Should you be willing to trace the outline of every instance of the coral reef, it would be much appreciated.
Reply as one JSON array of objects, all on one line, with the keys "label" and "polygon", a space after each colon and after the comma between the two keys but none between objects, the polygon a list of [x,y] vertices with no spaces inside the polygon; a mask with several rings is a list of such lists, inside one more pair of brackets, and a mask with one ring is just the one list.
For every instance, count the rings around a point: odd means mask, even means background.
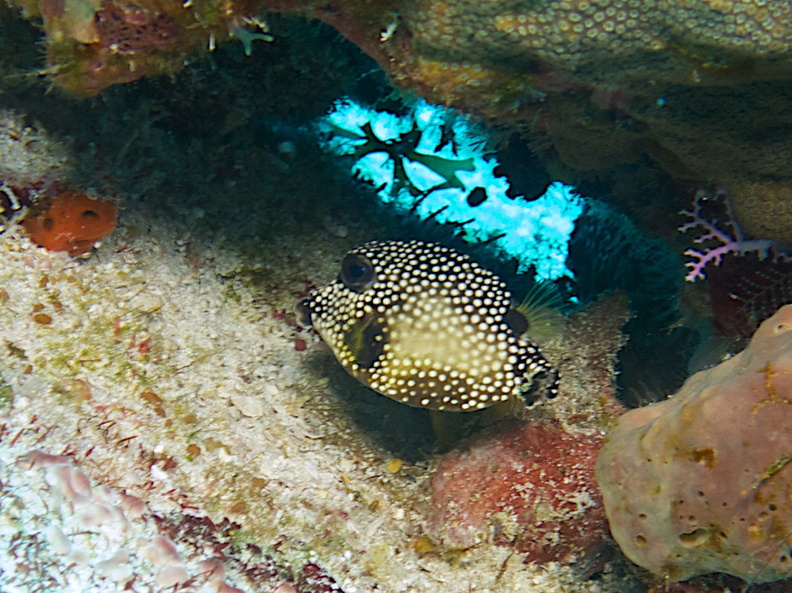
[{"label": "coral reef", "polygon": [[[678,4],[622,0],[479,3],[415,2],[407,0],[378,13],[378,3],[363,11],[355,2],[339,2],[332,12],[305,1],[272,3],[279,10],[298,10],[333,25],[380,63],[399,85],[412,88],[428,100],[482,114],[501,124],[507,123],[529,133],[546,163],[565,163],[574,169],[601,174],[615,165],[649,159],[678,178],[757,179],[761,175],[789,179],[792,171],[781,155],[789,153],[789,79],[792,67],[788,50],[792,14],[787,4],[693,0]],[[390,32],[384,42],[376,44],[374,26]]]},{"label": "coral reef", "polygon": [[602,436],[566,431],[554,423],[517,424],[510,426],[497,425],[449,453],[444,457],[431,481],[431,512],[427,527],[427,535],[451,548],[468,548],[487,542],[511,546],[529,561],[540,562],[556,561],[566,563],[594,556],[600,551],[607,528],[601,498],[594,480],[594,462],[602,440]]},{"label": "coral reef", "polygon": [[[69,179],[68,167],[77,165],[81,179],[68,185],[119,198],[124,211],[118,229],[85,259],[37,249],[18,227],[0,235],[0,409],[0,457],[10,460],[38,449],[54,456],[93,491],[122,493],[146,501],[147,514],[129,521],[147,543],[167,537],[179,552],[170,558],[188,590],[215,589],[220,558],[226,587],[284,593],[443,591],[447,592],[636,593],[646,589],[620,559],[591,576],[555,562],[525,566],[523,557],[547,551],[483,543],[449,558],[426,544],[429,480],[442,458],[434,450],[426,413],[373,395],[345,375],[313,334],[297,327],[290,307],[310,290],[337,275],[338,257],[355,245],[402,232],[338,166],[338,159],[321,153],[306,124],[324,113],[338,96],[407,114],[390,98],[371,62],[323,26],[267,14],[275,43],[258,43],[264,7],[243,2],[229,6],[200,2],[53,3],[22,0],[31,15],[44,8],[51,78],[80,94],[102,93],[100,98],[76,103],[34,81],[35,62],[15,59],[31,52],[36,31],[19,20],[0,33],[0,43],[24,25],[26,32],[0,51],[3,74],[24,71],[33,84],[13,86],[5,75],[0,100],[42,122],[76,149],[62,168],[49,169],[46,178]],[[616,352],[626,339],[619,330],[629,314],[623,296],[613,295],[570,319],[566,333],[541,348],[560,370],[564,397],[530,410],[530,428],[597,441],[622,408],[615,397]],[[1,589],[16,578],[46,583],[54,570],[76,585],[121,588],[97,568],[136,572],[136,590],[161,590],[160,571],[130,540],[128,557],[101,546],[85,567],[68,564],[56,553],[68,542],[91,543],[97,532],[81,535],[67,506],[19,516],[16,494],[49,503],[55,487],[43,481],[48,471],[22,464],[1,466],[0,512],[15,528],[1,533],[42,551],[43,564],[2,554]],[[558,112],[552,90],[536,78],[507,121],[558,130],[571,154],[598,164],[640,153],[647,138],[622,111],[648,105],[627,96],[560,84]],[[416,63],[408,25],[393,2],[266,2],[266,8],[298,11],[332,23],[377,59],[407,87],[421,88],[408,70]],[[230,35],[244,42],[217,48],[208,59],[170,77],[108,88],[133,76],[175,71]],[[459,199],[474,214],[492,201],[479,185]],[[513,182],[506,195],[524,207],[541,192],[515,191]],[[460,162],[451,162],[439,185],[465,178]],[[387,153],[391,145],[364,132],[350,135]],[[448,87],[466,107],[476,87]],[[577,547],[547,549],[556,560],[569,560]],[[665,275],[646,273],[672,295],[676,290]],[[608,146],[612,128],[635,143]],[[480,107],[504,113],[499,95]],[[40,526],[57,518],[61,532],[44,533]],[[575,131],[597,128],[597,144]],[[588,122],[565,116],[581,105]],[[666,112],[688,102],[669,99]],[[521,546],[530,536],[519,535],[510,543]],[[490,171],[505,180],[506,166]],[[647,293],[656,286],[643,277]]]},{"label": "coral reef", "polygon": [[[95,162],[98,180],[108,171],[130,183],[126,191],[154,188],[126,198],[119,228],[85,261],[36,248],[16,226],[0,236],[0,340],[5,432],[0,440],[3,459],[14,459],[35,449],[64,457],[93,483],[145,501],[150,514],[131,522],[149,542],[158,534],[173,541],[196,590],[209,589],[199,563],[222,552],[226,584],[248,591],[378,591],[435,590],[439,581],[448,593],[466,593],[470,590],[585,593],[629,591],[614,572],[603,573],[596,582],[555,564],[527,568],[509,547],[483,545],[466,552],[460,565],[420,546],[429,479],[439,459],[424,447],[420,454],[406,455],[404,442],[423,429],[415,417],[400,410],[406,407],[348,385],[314,335],[299,331],[286,309],[309,288],[337,275],[335,256],[379,230],[373,227],[365,209],[365,196],[328,189],[334,167],[299,147],[286,160],[260,149],[256,161],[230,180],[197,167],[194,176],[181,145],[143,124],[119,151],[125,169],[115,166],[117,154],[108,150]],[[622,340],[618,328],[626,318],[623,301],[571,320],[569,332],[551,348],[567,379],[567,400],[536,414],[559,415],[563,429],[578,432],[605,425],[618,409],[613,400],[613,356]],[[94,571],[95,564],[114,558],[115,568],[140,567],[137,589],[157,591],[159,570],[129,546],[126,565],[113,549],[92,558],[76,578],[67,566],[62,578],[120,588]],[[178,195],[150,173],[150,156],[169,149],[178,183],[195,183]],[[37,528],[54,516],[43,513],[19,537],[48,558],[55,554]],[[37,491],[45,471],[7,465],[3,484],[27,481]],[[29,581],[47,579],[46,564],[30,563]],[[292,180],[310,165],[317,185]],[[276,199],[261,200],[261,178]],[[223,158],[248,163],[226,146]],[[64,535],[76,542],[66,510]],[[215,139],[199,156],[214,155]],[[361,220],[337,215],[348,210],[357,213]],[[334,232],[338,220],[348,226],[345,233]],[[19,561],[3,558],[15,571]]]},{"label": "coral reef", "polygon": [[612,534],[629,559],[659,575],[675,581],[710,572],[721,572],[737,576],[750,583],[780,580],[792,576],[792,565],[790,544],[792,509],[789,491],[792,480],[792,437],[788,428],[792,422],[792,306],[785,306],[759,327],[745,351],[711,369],[693,375],[672,399],[623,414],[608,436],[598,458],[596,470]]},{"label": "coral reef", "polygon": [[789,46],[792,35],[792,9],[784,2],[690,0],[680,3],[628,0],[521,2],[490,3],[401,0],[395,3],[352,0],[251,0],[231,4],[217,0],[105,2],[34,0],[13,0],[27,18],[43,18],[49,65],[45,70],[62,86],[78,94],[95,94],[110,85],[175,71],[224,40],[238,38],[250,54],[252,40],[286,38],[288,30],[268,32],[260,16],[276,12],[302,15],[328,23],[379,63],[397,85],[414,90],[429,100],[480,114],[531,133],[547,162],[562,162],[575,169],[601,172],[622,163],[649,159],[675,176],[753,182],[769,175],[785,183],[792,175],[789,164],[779,156],[789,151],[788,79],[792,74]]},{"label": "coral reef", "polygon": [[[675,3],[618,0],[479,3],[403,2],[400,12],[405,39],[409,37],[413,60],[404,60],[408,80],[429,100],[459,105],[503,121],[519,121],[548,140],[558,158],[578,169],[600,172],[618,162],[635,162],[644,154],[676,176],[702,178],[739,173],[751,178],[775,165],[767,174],[790,177],[791,170],[776,156],[789,149],[788,136],[777,132],[790,129],[784,88],[792,70],[789,47],[792,30],[792,10],[787,3],[691,1]],[[771,148],[754,140],[758,125],[778,144]],[[747,104],[766,111],[760,118],[743,116]]]},{"label": "coral reef", "polygon": [[[248,236],[238,217],[198,216],[191,196],[167,203],[158,192],[150,201],[131,199],[117,230],[85,261],[35,248],[17,226],[0,235],[0,339],[3,404],[0,455],[10,461],[35,449],[65,458],[94,485],[144,500],[150,513],[130,523],[149,541],[159,534],[172,540],[196,590],[211,590],[199,563],[222,556],[225,583],[245,591],[296,591],[302,593],[435,590],[439,581],[448,593],[467,593],[471,587],[496,592],[587,593],[629,591],[614,572],[587,581],[570,568],[556,566],[528,567],[505,546],[482,546],[466,552],[460,565],[421,547],[422,522],[428,511],[427,483],[438,460],[426,447],[410,457],[404,443],[423,430],[412,409],[352,386],[314,336],[298,329],[285,309],[310,286],[337,274],[333,255],[360,241],[363,230],[351,224],[345,238],[323,229],[322,220],[334,212],[323,193],[306,230],[292,217],[297,202],[247,208],[245,217],[257,232]],[[624,316],[623,302],[603,316],[613,322],[575,323],[581,344],[568,335],[555,348],[569,354],[562,369],[576,384],[557,409],[566,413],[560,424],[582,430],[605,423],[614,413],[599,400],[607,387],[613,389],[612,357]],[[61,579],[120,588],[94,571],[95,565],[110,558],[121,571],[127,565],[110,549],[93,557],[75,577],[67,565]],[[129,566],[140,569],[136,590],[164,590],[155,580],[161,571],[138,554],[138,548],[126,546]],[[21,541],[41,548],[42,559],[56,555],[37,527],[54,518],[45,512],[18,526]],[[46,470],[3,464],[3,484],[27,483],[39,493]],[[48,564],[29,563],[28,581],[46,582]],[[61,529],[71,542],[82,541],[69,527],[72,515],[65,509]],[[2,489],[0,513],[12,512],[13,491]],[[21,560],[3,556],[3,565],[17,571]],[[220,186],[209,180],[205,190],[215,197]],[[0,589],[10,582],[11,572],[0,575]],[[247,260],[241,247],[259,250]],[[296,338],[306,342],[305,349],[295,349]]]},{"label": "coral reef", "polygon": [[792,185],[787,181],[783,182],[762,180],[754,181],[740,181],[736,180],[728,184],[735,217],[747,234],[756,237],[766,237],[782,244],[788,249],[792,249]]},{"label": "coral reef", "polygon": [[49,72],[60,85],[76,94],[91,96],[112,84],[126,83],[151,75],[171,74],[181,69],[189,56],[201,49],[213,49],[215,43],[233,36],[241,37],[247,53],[250,49],[251,36],[270,37],[246,29],[259,27],[247,3],[227,3],[216,0],[199,0],[195,2],[159,2],[147,0],[132,2],[73,0],[62,2],[47,0],[23,0],[18,3],[27,18],[42,18],[47,40]]},{"label": "coral reef", "polygon": [[482,4],[469,1],[457,2],[451,7],[439,0],[403,4],[402,18],[416,39],[416,43],[435,59],[453,60],[475,69],[474,64],[507,63],[521,57],[527,62],[527,57],[594,80],[599,76],[613,76],[613,69],[606,66],[604,60],[616,60],[624,70],[621,75],[624,79],[649,77],[648,65],[661,69],[666,80],[689,75],[689,68],[681,65],[686,61],[699,63],[701,69],[734,67],[740,62],[729,64],[725,57],[749,54],[777,56],[786,54],[791,37],[790,24],[792,9],[784,3],[769,3],[753,1],[719,2],[695,0],[674,4],[664,4],[649,0],[624,0],[573,2],[558,0],[540,3],[528,2]]}]

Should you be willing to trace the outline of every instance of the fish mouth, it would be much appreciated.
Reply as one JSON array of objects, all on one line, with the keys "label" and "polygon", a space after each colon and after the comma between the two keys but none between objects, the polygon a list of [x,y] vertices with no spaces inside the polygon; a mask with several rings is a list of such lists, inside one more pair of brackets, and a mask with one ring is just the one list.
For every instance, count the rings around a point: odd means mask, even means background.
[{"label": "fish mouth", "polygon": [[518,395],[524,402],[527,406],[531,406],[539,400],[543,399],[553,399],[558,395],[559,381],[559,374],[555,369],[547,368],[539,371],[531,376],[530,382],[526,384],[519,390]]},{"label": "fish mouth", "polygon": [[309,297],[296,302],[294,306],[294,313],[295,313],[297,322],[302,326],[306,328],[313,327],[313,310],[311,307],[312,299]]}]

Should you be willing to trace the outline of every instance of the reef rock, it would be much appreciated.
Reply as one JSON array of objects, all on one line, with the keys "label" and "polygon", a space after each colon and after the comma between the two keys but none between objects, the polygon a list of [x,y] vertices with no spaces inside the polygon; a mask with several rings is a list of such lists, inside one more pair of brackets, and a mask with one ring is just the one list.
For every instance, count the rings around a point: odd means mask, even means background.
[{"label": "reef rock", "polygon": [[512,546],[529,560],[538,562],[557,561],[567,563],[582,557],[592,557],[598,552],[607,528],[600,496],[594,481],[594,461],[601,442],[601,436],[566,432],[557,423],[515,424],[505,429],[501,423],[446,455],[431,482],[432,509],[427,528],[428,535],[449,548],[467,548],[486,542]]},{"label": "reef rock", "polygon": [[[789,134],[792,118],[789,108],[792,67],[792,4],[759,0],[688,0],[677,2],[650,0],[523,0],[495,1],[399,0],[391,3],[356,0],[248,0],[230,3],[208,0],[8,0],[10,4],[43,30],[47,59],[45,71],[56,84],[79,96],[93,96],[109,86],[156,75],[171,75],[226,40],[237,39],[249,56],[255,41],[278,41],[250,62],[268,61],[299,45],[323,48],[306,60],[294,52],[289,60],[303,69],[316,60],[326,72],[339,70],[338,55],[312,37],[302,35],[272,13],[300,15],[327,23],[381,65],[394,83],[432,101],[494,120],[498,127],[525,131],[543,161],[603,177],[603,170],[647,159],[677,179],[713,179],[720,183],[752,186],[766,182],[788,186],[792,177]],[[326,84],[302,72],[297,78],[310,80],[311,94]],[[281,88],[267,76],[261,88]],[[273,20],[272,35],[263,16]]]},{"label": "reef rock", "polygon": [[775,581],[792,576],[792,364],[792,305],[787,305],[761,325],[744,351],[714,368],[692,375],[672,399],[625,413],[608,436],[597,460],[596,472],[612,534],[628,558],[652,572],[675,581],[710,572],[728,573],[753,583]]}]

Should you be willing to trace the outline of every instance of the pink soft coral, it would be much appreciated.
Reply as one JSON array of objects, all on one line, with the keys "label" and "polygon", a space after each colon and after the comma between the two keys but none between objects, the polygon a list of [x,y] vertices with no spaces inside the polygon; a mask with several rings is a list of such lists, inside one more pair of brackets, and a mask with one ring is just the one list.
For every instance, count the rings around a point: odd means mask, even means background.
[{"label": "pink soft coral", "polygon": [[[716,266],[720,264],[723,256],[729,253],[741,256],[751,253],[757,253],[761,259],[771,256],[774,261],[789,261],[791,256],[781,251],[773,240],[747,239],[735,220],[730,199],[724,189],[719,188],[713,196],[708,196],[702,189],[696,193],[693,203],[693,210],[682,210],[682,214],[688,216],[691,220],[679,227],[679,231],[683,232],[700,227],[704,233],[693,240],[698,244],[710,244],[704,246],[703,250],[688,249],[683,253],[696,259],[685,264],[690,270],[684,280],[691,282],[705,278],[704,269],[711,261]],[[724,206],[725,218],[718,226],[718,220],[710,220],[701,213],[706,201],[718,201]],[[713,242],[720,243],[716,246]]]}]

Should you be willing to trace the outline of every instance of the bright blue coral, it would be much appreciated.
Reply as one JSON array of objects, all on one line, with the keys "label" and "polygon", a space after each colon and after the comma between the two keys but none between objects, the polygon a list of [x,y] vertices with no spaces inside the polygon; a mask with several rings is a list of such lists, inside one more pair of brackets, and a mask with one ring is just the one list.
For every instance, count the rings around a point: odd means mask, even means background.
[{"label": "bright blue coral", "polygon": [[418,100],[407,115],[379,112],[347,99],[336,102],[331,112],[318,123],[327,149],[337,154],[355,156],[353,172],[360,178],[373,184],[382,202],[391,205],[398,212],[460,227],[462,238],[471,243],[486,243],[506,257],[516,259],[520,273],[533,269],[537,280],[553,280],[573,276],[566,264],[569,238],[583,209],[583,199],[562,183],[553,183],[540,198],[530,201],[522,197],[512,198],[507,195],[509,179],[495,174],[498,160],[486,151],[487,140],[468,120],[451,110]]}]

